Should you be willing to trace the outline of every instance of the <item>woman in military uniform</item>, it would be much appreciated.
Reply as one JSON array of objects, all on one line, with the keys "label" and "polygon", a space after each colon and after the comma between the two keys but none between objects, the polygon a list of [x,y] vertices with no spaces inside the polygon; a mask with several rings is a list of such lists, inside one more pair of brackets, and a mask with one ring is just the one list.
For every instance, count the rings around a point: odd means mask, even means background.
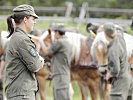
[{"label": "woman in military uniform", "polygon": [[[36,49],[36,47],[34,43],[28,35],[29,32],[30,34],[33,30],[34,26],[36,22],[36,18],[38,18],[38,16],[36,15],[32,6],[24,4],[24,5],[17,6],[17,7],[13,9],[13,14],[7,18],[7,22],[9,33],[10,33],[8,37],[11,37],[7,48],[6,57],[6,67],[5,72],[6,70],[5,81],[5,89],[7,100],[35,100],[35,93],[38,89],[37,84],[35,73],[40,71],[43,66],[44,62],[42,58],[39,55]],[[14,25],[12,21],[16,22],[15,23],[15,27],[14,29]]]}]

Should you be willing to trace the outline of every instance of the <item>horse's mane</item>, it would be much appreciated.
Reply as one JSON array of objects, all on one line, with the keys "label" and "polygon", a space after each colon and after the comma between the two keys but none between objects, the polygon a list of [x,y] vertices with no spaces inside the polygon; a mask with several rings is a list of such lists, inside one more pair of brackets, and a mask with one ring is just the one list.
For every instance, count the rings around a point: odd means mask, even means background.
[{"label": "horse's mane", "polygon": [[70,32],[66,32],[66,34],[65,34],[68,38],[70,43],[71,43],[73,48],[72,49],[72,59],[74,59],[76,63],[79,59],[80,55],[81,50],[80,52],[81,48],[80,50],[81,46],[81,39],[85,39],[87,38],[83,35],[79,33]]},{"label": "horse's mane", "polygon": [[[79,33],[70,32],[66,32],[65,35],[67,36],[70,43],[71,45],[72,43],[72,59],[75,59],[73,60],[78,61],[80,56],[80,51],[81,39],[85,39],[87,38],[83,35]],[[46,38],[48,35],[49,34],[47,30],[46,33],[45,31],[41,37],[40,37],[42,40]],[[54,41],[54,32],[50,32],[52,33],[52,41]]]},{"label": "horse's mane", "polygon": [[[95,38],[91,48],[91,54],[93,57],[94,53],[94,49],[97,43],[100,43],[101,40],[105,45],[108,45],[109,43],[107,39],[106,40],[104,32],[101,32],[97,34],[96,38]],[[130,57],[132,55],[133,51],[133,46],[132,42],[133,40],[133,36],[130,35],[126,33],[123,34],[126,44],[127,52],[127,56]],[[98,47],[99,51],[101,47],[102,48],[103,48],[100,44]]]}]

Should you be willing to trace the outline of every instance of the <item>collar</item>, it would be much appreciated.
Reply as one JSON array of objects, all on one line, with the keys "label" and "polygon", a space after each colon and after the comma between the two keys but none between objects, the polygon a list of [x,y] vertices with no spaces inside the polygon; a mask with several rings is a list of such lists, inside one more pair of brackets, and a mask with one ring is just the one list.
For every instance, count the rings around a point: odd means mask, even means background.
[{"label": "collar", "polygon": [[15,32],[19,32],[23,33],[28,36],[28,32],[27,34],[25,31],[18,27],[16,27]]}]

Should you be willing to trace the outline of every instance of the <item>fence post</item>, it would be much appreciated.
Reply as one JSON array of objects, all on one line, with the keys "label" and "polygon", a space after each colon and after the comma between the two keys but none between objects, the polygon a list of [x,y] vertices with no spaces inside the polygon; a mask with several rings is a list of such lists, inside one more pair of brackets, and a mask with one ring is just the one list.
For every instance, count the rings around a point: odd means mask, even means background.
[{"label": "fence post", "polygon": [[83,20],[85,17],[87,11],[88,5],[87,1],[86,3],[85,1],[82,5],[79,16],[79,20]]},{"label": "fence post", "polygon": [[66,2],[67,6],[66,13],[65,12],[65,17],[70,17],[71,13],[73,9],[73,3],[71,2]]},{"label": "fence post", "polygon": [[87,12],[88,4],[89,3],[85,2],[81,5],[83,6],[81,7],[79,16],[77,20],[77,31],[79,29],[80,25],[81,21],[82,23],[85,18],[86,12]]}]

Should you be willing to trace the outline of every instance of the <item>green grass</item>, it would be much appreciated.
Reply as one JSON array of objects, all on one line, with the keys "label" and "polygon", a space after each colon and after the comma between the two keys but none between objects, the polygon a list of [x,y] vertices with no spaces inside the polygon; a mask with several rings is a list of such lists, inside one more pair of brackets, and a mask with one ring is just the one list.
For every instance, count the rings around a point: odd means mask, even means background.
[{"label": "green grass", "polygon": [[[50,81],[47,81],[46,84],[46,93],[47,91],[46,97],[47,95],[47,100],[53,100],[53,94],[52,89],[52,85]],[[78,86],[74,81],[72,84],[74,91],[73,100],[81,100],[81,98],[80,91]]]},{"label": "green grass", "polygon": [[[36,28],[41,30],[44,31],[48,29],[51,23],[63,23],[66,27],[76,30],[76,31],[85,35],[87,36],[91,35],[87,32],[86,31],[86,24],[84,23],[77,25],[77,23],[73,22],[65,22],[67,21],[61,22],[50,22],[52,21],[47,22],[37,21],[36,25],[35,26]],[[0,27],[1,25],[0,30],[0,31],[3,30],[5,30],[6,32],[7,28],[6,20],[3,21],[2,19],[0,22]],[[125,25],[124,27],[126,31],[130,34],[133,34],[133,32],[130,27],[131,26]]]}]

